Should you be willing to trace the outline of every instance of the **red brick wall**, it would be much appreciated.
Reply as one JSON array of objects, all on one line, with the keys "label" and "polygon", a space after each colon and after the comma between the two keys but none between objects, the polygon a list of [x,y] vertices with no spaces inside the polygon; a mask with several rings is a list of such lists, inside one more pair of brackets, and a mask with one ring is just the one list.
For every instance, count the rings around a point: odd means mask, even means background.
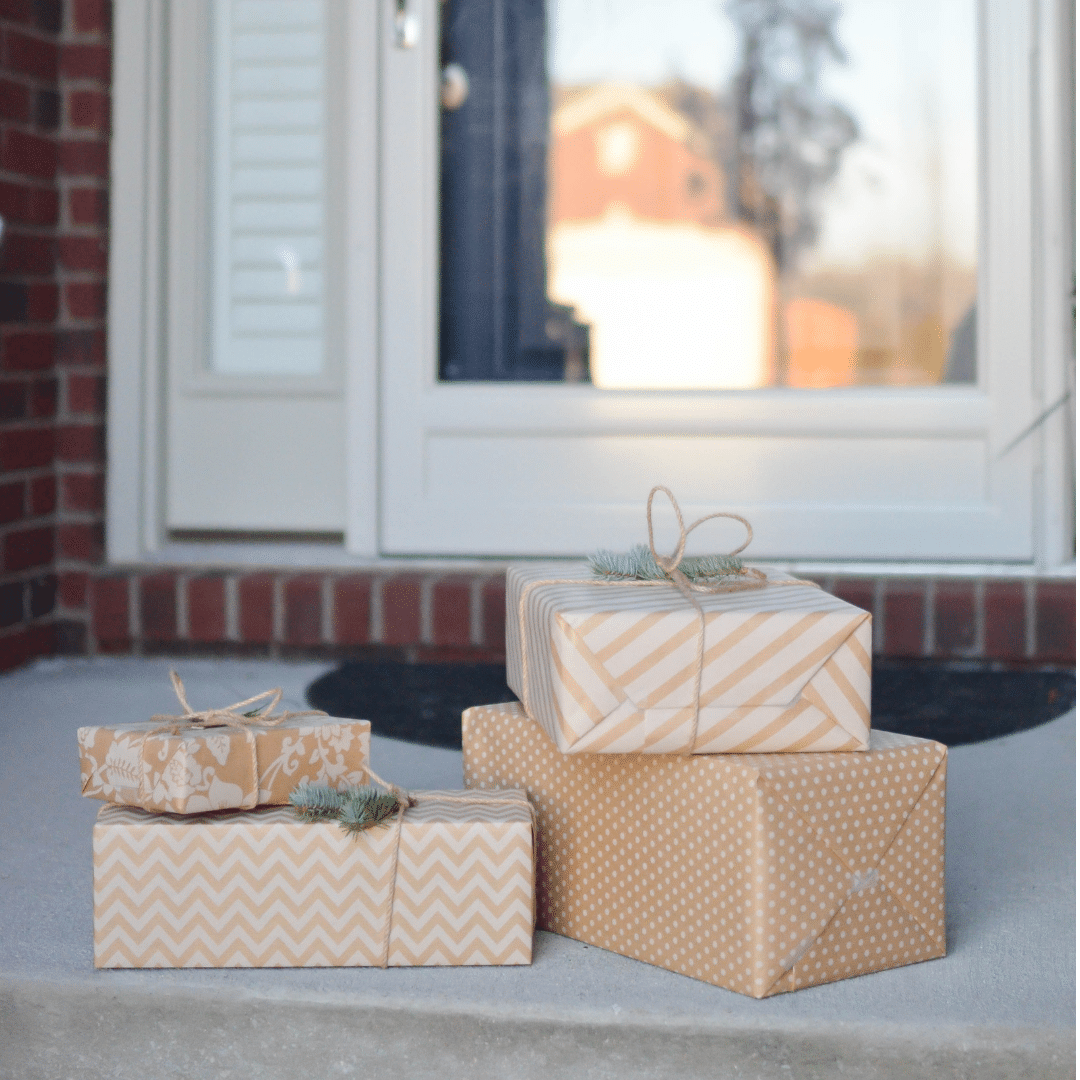
[{"label": "red brick wall", "polygon": [[61,110],[58,82],[62,4],[8,0],[0,5],[0,212],[5,224],[0,251],[0,575],[0,653],[5,668],[53,648],[51,617],[55,606],[56,491],[55,452],[58,399],[55,328],[59,307],[59,290],[56,278],[59,195],[57,180],[57,139]]},{"label": "red brick wall", "polygon": [[107,260],[110,92],[110,0],[65,0],[59,82],[63,105],[58,140],[58,185],[60,197],[57,274],[61,300],[57,329],[57,361],[60,386],[56,462],[58,505],[57,509],[58,649],[69,653],[86,650],[87,584],[90,571],[103,559],[105,374],[105,299]]},{"label": "red brick wall", "polygon": [[104,392],[104,308],[107,232],[109,73],[109,6],[106,0],[0,0],[0,214],[6,223],[0,250],[0,670],[40,654],[85,650],[86,576],[101,559]]},{"label": "red brick wall", "polygon": [[[92,650],[105,653],[188,653],[281,656],[393,656],[412,661],[502,661],[504,653],[505,599],[502,573],[299,571],[175,568],[104,571],[92,584]],[[874,614],[874,654],[895,659],[988,660],[1011,664],[1072,665],[1075,659],[1075,582],[1061,581],[837,576],[817,579],[821,587]]]}]

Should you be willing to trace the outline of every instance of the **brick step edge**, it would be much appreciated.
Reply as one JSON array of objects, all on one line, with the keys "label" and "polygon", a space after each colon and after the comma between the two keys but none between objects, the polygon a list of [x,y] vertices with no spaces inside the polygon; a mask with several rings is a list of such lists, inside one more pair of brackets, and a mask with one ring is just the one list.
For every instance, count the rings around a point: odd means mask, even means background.
[{"label": "brick step edge", "polygon": [[[408,661],[501,662],[504,658],[505,598],[502,574],[213,571],[156,568],[152,570],[103,570],[78,583],[60,581],[58,608],[47,618],[0,637],[0,668],[11,668],[39,655],[170,654],[337,657],[359,656],[399,657]],[[1074,581],[835,576],[814,578],[826,590],[874,614],[874,654],[891,658],[926,657],[1060,665],[1075,664],[1075,585]]]}]

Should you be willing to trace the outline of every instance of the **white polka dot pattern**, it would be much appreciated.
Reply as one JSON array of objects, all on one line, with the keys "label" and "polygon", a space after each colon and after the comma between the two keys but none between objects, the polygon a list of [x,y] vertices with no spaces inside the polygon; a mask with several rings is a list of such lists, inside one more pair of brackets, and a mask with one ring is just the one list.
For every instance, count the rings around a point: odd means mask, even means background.
[{"label": "white polka dot pattern", "polygon": [[468,709],[463,717],[465,787],[525,789],[537,808],[541,836],[537,884],[537,926],[749,995],[761,997],[944,955],[944,808],[946,748],[935,742],[874,731],[868,752],[732,755],[563,755],[517,703]]}]

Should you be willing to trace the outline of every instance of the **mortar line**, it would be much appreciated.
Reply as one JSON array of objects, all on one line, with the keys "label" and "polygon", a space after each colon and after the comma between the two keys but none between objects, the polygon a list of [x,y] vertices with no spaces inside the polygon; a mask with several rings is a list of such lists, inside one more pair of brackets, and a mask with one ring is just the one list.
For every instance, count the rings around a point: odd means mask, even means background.
[{"label": "mortar line", "polygon": [[236,642],[240,639],[239,626],[239,599],[238,595],[239,575],[230,572],[224,576],[224,600],[225,634],[226,640]]},{"label": "mortar line", "polygon": [[178,640],[186,641],[190,639],[190,624],[188,586],[188,576],[182,572],[178,572],[174,583],[176,619],[176,635]]}]

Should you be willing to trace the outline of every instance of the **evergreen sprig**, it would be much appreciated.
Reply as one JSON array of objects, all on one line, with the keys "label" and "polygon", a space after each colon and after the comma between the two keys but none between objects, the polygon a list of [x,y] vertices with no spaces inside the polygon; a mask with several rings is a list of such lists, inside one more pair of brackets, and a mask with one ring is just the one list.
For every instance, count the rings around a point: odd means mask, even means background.
[{"label": "evergreen sprig", "polygon": [[[613,579],[630,579],[650,581],[667,581],[667,576],[657,563],[647,545],[638,543],[627,553],[619,553],[603,550],[596,551],[588,560],[588,565],[595,576]],[[708,583],[738,575],[743,570],[743,561],[736,556],[724,555],[707,555],[703,556],[685,556],[678,568],[690,581]]]},{"label": "evergreen sprig", "polygon": [[289,802],[300,817],[307,821],[337,820],[344,831],[354,836],[371,827],[384,825],[398,812],[398,797],[372,785],[364,785],[339,791],[325,785],[301,784],[289,795]]},{"label": "evergreen sprig", "polygon": [[325,785],[301,784],[289,795],[289,803],[304,820],[314,821],[337,818],[345,802],[345,794]]},{"label": "evergreen sprig", "polygon": [[384,824],[398,812],[398,801],[396,797],[374,786],[364,786],[347,790],[339,816],[342,827],[347,833],[356,834],[368,828]]}]

